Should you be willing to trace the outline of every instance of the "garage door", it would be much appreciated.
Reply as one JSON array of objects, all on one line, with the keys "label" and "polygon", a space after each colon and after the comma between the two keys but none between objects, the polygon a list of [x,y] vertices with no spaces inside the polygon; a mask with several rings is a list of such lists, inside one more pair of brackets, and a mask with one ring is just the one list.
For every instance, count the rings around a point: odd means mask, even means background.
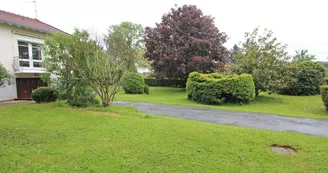
[{"label": "garage door", "polygon": [[47,84],[43,82],[42,82],[40,78],[16,78],[17,91],[17,95],[19,99],[31,99],[32,91],[37,88],[41,86],[47,86]]}]

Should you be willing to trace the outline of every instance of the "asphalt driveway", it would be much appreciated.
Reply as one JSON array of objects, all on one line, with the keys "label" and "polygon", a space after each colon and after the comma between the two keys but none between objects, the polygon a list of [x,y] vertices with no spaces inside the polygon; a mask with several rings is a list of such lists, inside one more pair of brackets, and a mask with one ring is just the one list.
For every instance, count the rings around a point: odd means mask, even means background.
[{"label": "asphalt driveway", "polygon": [[158,104],[137,102],[128,102],[116,101],[113,105],[128,106],[132,106],[145,113],[166,116],[181,118],[199,121],[209,122],[219,124],[224,124],[236,126],[240,126],[253,128],[277,131],[290,132],[297,132],[306,134],[311,135],[324,136],[328,136],[328,120],[323,120],[304,118],[299,118],[266,114],[258,113],[242,112],[219,110],[213,109],[199,108],[183,106],[178,106]]}]

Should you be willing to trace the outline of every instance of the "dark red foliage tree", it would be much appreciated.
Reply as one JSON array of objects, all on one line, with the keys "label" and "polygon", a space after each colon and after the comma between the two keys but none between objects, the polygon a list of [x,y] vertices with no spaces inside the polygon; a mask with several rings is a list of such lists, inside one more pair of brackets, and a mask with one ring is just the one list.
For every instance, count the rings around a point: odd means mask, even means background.
[{"label": "dark red foliage tree", "polygon": [[148,60],[152,61],[152,66],[154,70],[159,76],[163,76],[172,79],[186,79],[190,72],[196,71],[204,73],[212,72],[215,70],[219,70],[223,71],[226,64],[229,52],[223,45],[227,40],[227,36],[224,32],[219,32],[218,28],[214,25],[214,17],[203,15],[202,11],[193,5],[185,5],[182,7],[172,8],[170,12],[162,16],[162,23],[157,23],[155,28],[147,27],[145,31],[145,41],[146,51],[145,55]]}]

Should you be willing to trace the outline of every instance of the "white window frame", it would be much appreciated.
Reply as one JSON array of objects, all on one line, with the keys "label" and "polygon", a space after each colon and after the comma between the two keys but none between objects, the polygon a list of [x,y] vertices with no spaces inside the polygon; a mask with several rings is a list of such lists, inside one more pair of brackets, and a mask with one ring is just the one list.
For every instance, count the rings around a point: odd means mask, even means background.
[{"label": "white window frame", "polygon": [[17,46],[18,56],[19,54],[19,45],[18,43],[19,41],[24,42],[28,44],[28,47],[29,59],[20,59],[20,57],[18,58],[19,62],[22,61],[29,61],[29,67],[26,67],[20,66],[20,63],[18,64],[20,68],[43,68],[42,66],[40,67],[34,67],[33,62],[38,62],[43,63],[41,62],[45,59],[44,58],[42,50],[40,50],[41,52],[41,60],[34,60],[33,57],[33,53],[32,48],[33,50],[32,44],[39,44],[41,48],[43,42],[34,40],[30,40],[21,38],[18,39],[17,40]]}]

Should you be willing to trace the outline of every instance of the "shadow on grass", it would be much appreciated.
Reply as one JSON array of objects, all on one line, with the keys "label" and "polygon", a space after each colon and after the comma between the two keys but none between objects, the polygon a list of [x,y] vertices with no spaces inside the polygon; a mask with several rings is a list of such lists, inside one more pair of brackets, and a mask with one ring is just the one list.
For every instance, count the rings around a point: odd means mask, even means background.
[{"label": "shadow on grass", "polygon": [[254,103],[261,102],[269,104],[270,103],[283,103],[283,99],[281,98],[277,95],[270,95],[266,94],[264,95],[260,95],[256,97],[255,98]]}]

